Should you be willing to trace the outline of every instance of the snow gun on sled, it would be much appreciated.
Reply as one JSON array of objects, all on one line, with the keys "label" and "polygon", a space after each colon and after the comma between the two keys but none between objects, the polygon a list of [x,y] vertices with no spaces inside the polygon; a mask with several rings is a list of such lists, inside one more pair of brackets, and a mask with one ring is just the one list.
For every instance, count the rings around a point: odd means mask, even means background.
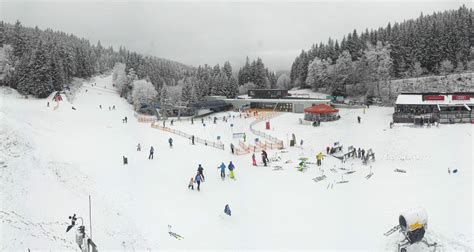
[{"label": "snow gun on sled", "polygon": [[406,252],[408,247],[416,243],[422,242],[430,248],[436,249],[437,243],[430,244],[424,236],[428,226],[428,218],[425,209],[421,208],[414,208],[406,211],[400,214],[399,219],[399,224],[384,234],[385,236],[389,236],[398,230],[404,235],[404,239],[399,242],[397,251],[402,252]]}]

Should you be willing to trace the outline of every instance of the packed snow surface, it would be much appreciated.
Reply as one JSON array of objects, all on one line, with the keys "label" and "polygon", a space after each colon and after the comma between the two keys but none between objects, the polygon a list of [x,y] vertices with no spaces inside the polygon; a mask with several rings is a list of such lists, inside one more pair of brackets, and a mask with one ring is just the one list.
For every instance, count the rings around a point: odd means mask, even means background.
[{"label": "packed snow surface", "polygon": [[[0,250],[44,249],[49,250],[77,249],[73,231],[65,233],[69,216],[75,213],[82,218],[89,234],[88,195],[92,196],[92,238],[101,250],[194,249],[252,249],[395,250],[402,234],[395,233],[387,237],[383,234],[397,224],[399,213],[415,207],[424,207],[428,215],[427,241],[439,243],[437,251],[471,251],[473,247],[473,172],[473,126],[469,124],[422,127],[399,125],[389,129],[393,108],[372,107],[364,109],[340,109],[340,121],[323,123],[318,127],[298,123],[303,114],[284,113],[270,120],[271,130],[265,130],[265,121],[253,126],[285,142],[285,150],[269,150],[270,163],[267,168],[262,165],[260,153],[256,153],[258,167],[252,166],[251,155],[232,156],[229,149],[230,142],[237,146],[239,139],[232,138],[232,133],[246,132],[248,143],[259,137],[250,133],[249,125],[255,118],[240,118],[239,113],[219,113],[218,117],[231,117],[225,122],[219,119],[215,125],[208,117],[202,126],[200,119],[177,121],[171,127],[199,137],[224,143],[225,151],[199,144],[193,145],[188,139],[150,127],[150,123],[139,123],[134,116],[133,108],[113,90],[111,76],[94,78],[85,83],[71,105],[66,99],[58,103],[44,99],[26,99],[7,87],[0,90]],[[363,165],[361,159],[350,159],[345,163],[325,153],[325,148],[338,141],[346,152],[348,146],[374,150],[376,161]],[[201,184],[201,192],[186,188],[200,163],[204,168],[205,182]],[[223,162],[228,166],[229,160],[236,164],[235,180],[221,180],[217,167]],[[301,158],[308,158],[307,169],[301,172],[296,169]],[[325,154],[321,167],[317,167],[315,155],[321,151]],[[168,234],[168,225],[185,239],[179,240]],[[426,251],[427,247],[418,243],[408,251]],[[297,147],[287,146],[293,132],[296,137]],[[147,159],[150,145],[155,147],[154,160]],[[223,213],[226,203],[232,208],[231,218]],[[323,175],[327,177],[317,183],[312,179]],[[122,165],[122,155],[128,158],[128,165]],[[172,149],[167,142],[170,137],[174,140]],[[135,150],[138,143],[142,145],[142,151]],[[447,169],[459,171],[449,174]],[[121,122],[126,115],[128,123]],[[357,124],[357,115],[363,119]]]}]

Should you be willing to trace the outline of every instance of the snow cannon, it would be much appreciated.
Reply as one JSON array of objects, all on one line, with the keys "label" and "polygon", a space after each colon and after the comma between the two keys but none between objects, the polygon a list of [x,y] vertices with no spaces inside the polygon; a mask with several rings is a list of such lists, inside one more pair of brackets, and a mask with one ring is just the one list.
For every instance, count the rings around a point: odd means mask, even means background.
[{"label": "snow cannon", "polygon": [[423,238],[427,229],[428,219],[425,209],[421,208],[415,208],[406,211],[400,214],[399,219],[399,224],[401,233],[402,232],[409,243],[412,244],[422,241]]}]

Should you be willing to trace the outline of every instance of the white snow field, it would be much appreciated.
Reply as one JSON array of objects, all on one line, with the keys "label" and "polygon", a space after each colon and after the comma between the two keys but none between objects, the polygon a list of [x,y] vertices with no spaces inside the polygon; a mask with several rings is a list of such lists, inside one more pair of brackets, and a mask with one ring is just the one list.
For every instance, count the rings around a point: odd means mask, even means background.
[{"label": "white snow field", "polygon": [[[26,99],[7,88],[0,88],[0,250],[78,250],[74,240],[75,230],[65,233],[69,217],[74,213],[83,218],[89,234],[88,195],[92,196],[92,237],[100,250],[133,251],[137,250],[192,249],[284,250],[295,249],[330,250],[396,251],[401,234],[397,232],[387,237],[383,234],[397,224],[399,213],[414,207],[425,207],[429,219],[427,240],[438,243],[437,251],[473,251],[473,125],[467,124],[424,128],[399,125],[389,129],[393,108],[372,107],[364,112],[360,109],[342,109],[340,121],[324,123],[319,127],[298,124],[302,114],[283,114],[271,120],[272,129],[265,131],[285,141],[285,150],[269,150],[269,157],[279,156],[281,161],[272,161],[268,167],[252,167],[250,155],[233,156],[228,150],[232,132],[246,131],[249,142],[256,137],[249,132],[248,124],[254,119],[231,118],[226,124],[220,119],[215,126],[210,120],[204,128],[198,118],[192,126],[189,121],[175,122],[175,127],[185,132],[214,141],[219,135],[226,148],[222,150],[199,144],[192,145],[188,139],[152,128],[149,123],[137,123],[132,107],[113,90],[110,77],[97,77],[84,85],[73,101],[62,101],[55,111],[52,100],[48,108],[46,99]],[[342,145],[374,149],[376,161],[364,166],[359,159],[350,159],[344,164],[334,157],[325,156],[320,170],[316,165],[315,154],[338,140]],[[187,189],[189,179],[195,175],[198,164],[203,164],[205,179],[200,192]],[[221,180],[217,167],[222,161],[227,165],[231,160],[236,164],[236,180]],[[301,172],[296,169],[300,156],[309,158],[308,170]],[[295,133],[298,145],[304,139],[303,147],[287,147],[287,137]],[[168,225],[185,239],[178,240],[168,234]],[[408,251],[429,251],[426,246],[417,243]],[[151,144],[155,149],[155,160],[147,159]],[[226,203],[231,207],[232,217],[227,217],[223,212]],[[328,177],[318,183],[312,179],[323,174]],[[174,138],[174,149],[168,146],[168,137]],[[129,165],[122,165],[122,156],[128,156]],[[265,132],[263,122],[254,127]],[[137,142],[142,144],[142,152],[136,151]],[[448,168],[459,171],[455,174],[448,174]],[[361,125],[355,120],[358,115],[362,117]],[[126,115],[129,123],[121,123]],[[371,168],[373,176],[366,180]],[[109,111],[108,107],[114,105],[116,110]],[[260,153],[256,153],[257,161],[261,160]],[[407,173],[393,172],[397,168]],[[347,170],[356,172],[343,175]],[[230,123],[234,123],[234,129],[230,130]],[[283,170],[273,170],[280,165]]]}]

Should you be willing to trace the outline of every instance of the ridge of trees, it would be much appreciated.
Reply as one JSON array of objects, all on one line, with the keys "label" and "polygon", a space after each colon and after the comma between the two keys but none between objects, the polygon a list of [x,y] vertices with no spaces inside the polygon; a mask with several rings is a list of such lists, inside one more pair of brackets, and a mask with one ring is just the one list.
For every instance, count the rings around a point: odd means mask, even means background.
[{"label": "ridge of trees", "polygon": [[[346,36],[340,41],[329,38],[327,43],[314,44],[308,51],[302,51],[295,59],[291,67],[290,78],[293,85],[318,89],[323,88],[333,91],[344,89],[345,84],[376,83],[382,80],[387,81],[392,78],[417,77],[423,75],[444,74],[474,70],[474,12],[463,5],[460,9],[434,13],[430,15],[421,15],[416,19],[407,20],[400,23],[389,24],[376,30],[366,30],[360,33],[355,30]],[[374,87],[368,87],[366,91],[361,89],[361,93],[368,91],[372,92]]]}]

